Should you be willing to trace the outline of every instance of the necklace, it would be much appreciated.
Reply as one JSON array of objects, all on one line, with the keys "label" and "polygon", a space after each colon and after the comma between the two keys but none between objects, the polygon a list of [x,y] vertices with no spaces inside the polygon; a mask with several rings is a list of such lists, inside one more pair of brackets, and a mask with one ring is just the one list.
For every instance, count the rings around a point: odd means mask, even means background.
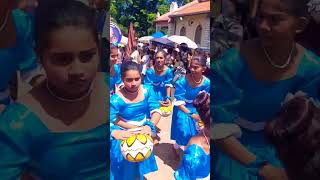
[{"label": "necklace", "polygon": [[157,72],[162,72],[163,70],[163,66],[161,69],[155,68]]},{"label": "necklace", "polygon": [[2,29],[4,29],[6,25],[8,20],[9,14],[10,11],[7,11],[3,24],[0,26],[0,32],[4,30]]},{"label": "necklace", "polygon": [[93,84],[95,83],[92,83],[88,91],[82,96],[78,98],[72,99],[64,98],[60,97],[53,92],[50,88],[49,86],[48,79],[46,82],[46,87],[50,94],[57,99],[63,102],[78,102],[84,99],[90,95],[93,89]]},{"label": "necklace", "polygon": [[195,80],[192,74],[191,75],[192,79],[196,84],[200,84],[202,82],[203,78],[203,77],[202,75],[199,81],[197,81]]},{"label": "necklace", "polygon": [[276,68],[283,69],[287,67],[290,63],[292,58],[291,58],[294,48],[294,43],[293,45],[287,60],[284,64],[280,65],[275,64],[267,52],[267,51],[264,46],[262,46],[265,54],[269,62],[272,66]]},{"label": "necklace", "polygon": [[140,86],[136,91],[132,92],[129,92],[124,86],[123,88],[125,92],[125,93],[133,95],[139,92],[140,88]]}]

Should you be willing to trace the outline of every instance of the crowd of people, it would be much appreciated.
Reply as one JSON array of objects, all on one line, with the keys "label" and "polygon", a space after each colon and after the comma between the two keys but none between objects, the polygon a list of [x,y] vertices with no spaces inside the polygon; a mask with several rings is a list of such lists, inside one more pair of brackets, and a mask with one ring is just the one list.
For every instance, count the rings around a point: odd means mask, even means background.
[{"label": "crowd of people", "polygon": [[[159,107],[173,107],[172,112],[171,137],[176,143],[172,145],[172,151],[176,160],[180,160],[181,164],[179,169],[175,171],[174,175],[176,179],[190,179],[201,178],[210,179],[210,143],[209,139],[210,125],[210,98],[209,94],[210,90],[210,85],[209,74],[207,70],[210,66],[210,59],[208,54],[198,49],[194,50],[189,49],[186,44],[181,44],[177,47],[168,47],[158,44],[152,44],[148,45],[139,43],[129,57],[123,54],[127,54],[117,46],[111,45],[110,52],[110,93],[111,97],[110,102],[110,114],[111,146],[110,150],[111,158],[111,175],[112,179],[143,179],[144,175],[158,170],[154,155],[154,151],[146,161],[132,163],[123,158],[120,152],[120,142],[135,134],[150,134],[154,139],[155,146],[158,144],[158,136],[157,125],[164,114]],[[179,153],[181,150],[185,152],[184,157],[180,159]],[[141,127],[139,131],[133,132],[130,130]]]}]

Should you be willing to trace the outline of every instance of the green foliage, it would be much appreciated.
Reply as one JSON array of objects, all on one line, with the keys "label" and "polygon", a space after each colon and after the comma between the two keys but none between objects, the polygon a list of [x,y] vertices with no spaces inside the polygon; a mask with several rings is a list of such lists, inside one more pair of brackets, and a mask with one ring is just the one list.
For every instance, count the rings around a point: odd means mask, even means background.
[{"label": "green foliage", "polygon": [[155,32],[155,27],[154,20],[156,19],[156,15],[158,11],[163,14],[169,11],[170,4],[165,0],[111,0],[110,13],[111,16],[116,22],[124,35],[127,36],[129,27],[131,21],[134,25],[135,31],[138,37],[149,35]]},{"label": "green foliage", "polygon": [[[129,27],[131,21],[134,25],[135,31],[137,36],[140,37],[150,35],[155,32],[155,26],[154,21],[156,18],[157,11],[162,15],[169,11],[171,2],[175,0],[111,0],[110,10],[110,14],[112,18],[118,25],[124,35],[127,36]],[[183,5],[192,1],[193,0],[176,0],[179,6],[179,7]]]},{"label": "green foliage", "polygon": [[169,12],[170,8],[170,3],[167,2],[167,0],[159,0],[158,3],[157,7],[158,11],[160,14],[161,15],[165,14],[165,13]]}]

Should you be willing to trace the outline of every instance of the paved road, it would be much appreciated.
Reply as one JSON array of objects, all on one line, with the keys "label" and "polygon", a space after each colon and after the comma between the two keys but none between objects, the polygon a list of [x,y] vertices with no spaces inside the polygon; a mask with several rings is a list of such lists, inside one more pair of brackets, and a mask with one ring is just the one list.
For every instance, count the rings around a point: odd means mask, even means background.
[{"label": "paved road", "polygon": [[172,149],[172,144],[175,142],[170,140],[170,136],[171,122],[172,119],[170,115],[169,117],[161,119],[157,127],[161,130],[159,134],[157,134],[161,137],[159,144],[154,147],[155,154],[158,167],[159,170],[156,172],[150,173],[144,176],[148,180],[175,180],[174,176],[173,175],[174,171],[179,167],[180,162],[175,160],[174,161],[174,157]]}]

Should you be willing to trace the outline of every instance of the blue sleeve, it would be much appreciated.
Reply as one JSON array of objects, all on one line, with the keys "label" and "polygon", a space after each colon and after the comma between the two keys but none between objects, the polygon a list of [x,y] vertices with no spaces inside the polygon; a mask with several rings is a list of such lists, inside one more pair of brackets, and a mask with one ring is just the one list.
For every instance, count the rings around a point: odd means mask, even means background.
[{"label": "blue sleeve", "polygon": [[[111,96],[110,103],[110,123],[114,124],[115,123],[119,113],[120,108],[119,105],[120,107],[119,99],[118,95],[115,94]],[[111,124],[110,125],[111,127]]]},{"label": "blue sleeve", "polygon": [[144,84],[147,85],[152,85],[153,81],[152,82],[153,71],[152,73],[152,68],[148,68],[148,69],[144,78]]},{"label": "blue sleeve", "polygon": [[318,100],[320,100],[320,58],[312,52],[310,51],[306,51],[305,56],[306,60],[303,60],[303,65],[300,65],[299,69],[304,72],[303,73],[304,77],[302,81],[303,83],[298,86],[300,86],[299,89],[300,90],[308,94],[308,96],[312,97]]},{"label": "blue sleeve", "polygon": [[[201,158],[201,152],[199,152],[199,149],[200,147],[194,145],[190,145],[186,150],[183,156],[182,162],[179,168],[174,174],[176,180],[196,180],[197,178],[197,170],[199,170],[199,167],[204,166],[201,164],[205,163],[208,163],[208,166],[210,166],[210,162],[206,162],[206,160]],[[207,168],[210,169],[210,167]]]},{"label": "blue sleeve", "polygon": [[22,73],[26,73],[31,71],[37,68],[36,55],[33,49],[34,47],[34,37],[33,35],[34,31],[34,27],[33,29],[34,24],[31,17],[27,15],[27,14],[20,10],[14,10],[13,13],[14,20],[17,27],[16,26],[17,36],[17,43],[16,50],[17,50],[16,54],[19,61],[19,68]]},{"label": "blue sleeve", "polygon": [[116,82],[114,83],[117,85],[121,84],[122,83],[121,76],[120,68],[117,64],[115,70],[115,75],[117,78]]},{"label": "blue sleeve", "polygon": [[150,113],[150,117],[153,112],[159,112],[160,114],[160,104],[154,91],[152,87],[150,86],[145,86],[145,88],[147,91],[148,96],[147,94],[148,101],[147,99],[148,105],[148,109]]},{"label": "blue sleeve", "polygon": [[25,126],[25,121],[28,116],[27,110],[15,105],[9,105],[0,116],[0,155],[1,153],[0,160],[0,179],[4,180],[8,179],[19,179],[21,172],[25,169],[27,164],[30,160],[29,151],[29,143],[31,142],[31,138],[29,133],[27,133]]},{"label": "blue sleeve", "polygon": [[206,82],[203,90],[208,93],[210,94],[210,90],[211,84],[209,83],[211,83],[210,79],[206,79]]},{"label": "blue sleeve", "polygon": [[174,75],[172,70],[168,67],[167,66],[168,70],[166,71],[168,71],[166,75],[166,78],[164,83],[166,87],[169,86],[169,87],[173,87],[172,83],[173,77]]},{"label": "blue sleeve", "polygon": [[242,97],[242,90],[238,86],[239,77],[242,70],[242,61],[238,52],[234,49],[230,49],[222,55],[222,59],[220,59],[213,64],[212,77],[213,94],[211,95],[212,101],[213,118],[215,122],[222,122],[231,123],[239,117],[237,112],[237,108],[239,104]]},{"label": "blue sleeve", "polygon": [[184,103],[185,99],[185,95],[186,91],[185,84],[188,82],[186,82],[187,80],[183,77],[181,77],[175,84],[175,91],[174,96],[177,102],[178,101],[183,101]]}]

